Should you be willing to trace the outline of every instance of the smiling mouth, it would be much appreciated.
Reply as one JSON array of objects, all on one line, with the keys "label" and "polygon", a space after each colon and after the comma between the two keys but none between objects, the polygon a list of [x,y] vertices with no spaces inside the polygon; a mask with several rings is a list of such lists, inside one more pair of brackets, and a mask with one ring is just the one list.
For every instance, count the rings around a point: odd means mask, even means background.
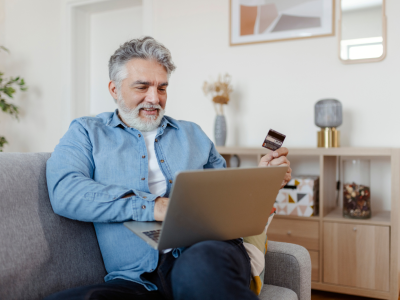
[{"label": "smiling mouth", "polygon": [[145,114],[149,114],[153,115],[157,113],[158,113],[158,109],[154,108],[142,108],[139,110],[144,111]]}]

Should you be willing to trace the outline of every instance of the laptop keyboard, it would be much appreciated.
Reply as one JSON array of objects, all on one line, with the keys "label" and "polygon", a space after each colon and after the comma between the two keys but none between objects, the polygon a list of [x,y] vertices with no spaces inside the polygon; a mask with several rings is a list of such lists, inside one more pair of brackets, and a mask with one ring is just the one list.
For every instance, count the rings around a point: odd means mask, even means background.
[{"label": "laptop keyboard", "polygon": [[153,241],[158,242],[160,234],[161,234],[161,229],[157,230],[156,230],[141,232],[144,234],[153,240]]}]

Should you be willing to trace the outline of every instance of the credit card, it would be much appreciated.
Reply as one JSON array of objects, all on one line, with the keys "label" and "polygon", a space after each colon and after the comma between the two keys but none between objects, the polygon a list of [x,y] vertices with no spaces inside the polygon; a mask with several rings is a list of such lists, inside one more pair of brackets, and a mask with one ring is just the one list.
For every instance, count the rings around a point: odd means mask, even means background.
[{"label": "credit card", "polygon": [[274,130],[270,129],[262,145],[263,147],[271,150],[274,151],[278,149],[282,146],[284,139],[285,141],[286,136]]}]

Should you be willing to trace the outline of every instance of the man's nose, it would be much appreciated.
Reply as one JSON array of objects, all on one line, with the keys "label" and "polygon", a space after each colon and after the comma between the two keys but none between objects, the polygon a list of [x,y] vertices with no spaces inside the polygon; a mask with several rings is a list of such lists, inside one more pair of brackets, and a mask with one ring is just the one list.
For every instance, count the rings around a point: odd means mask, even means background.
[{"label": "man's nose", "polygon": [[148,92],[146,96],[146,101],[155,105],[158,104],[159,104],[159,100],[157,88],[152,86],[148,89]]}]

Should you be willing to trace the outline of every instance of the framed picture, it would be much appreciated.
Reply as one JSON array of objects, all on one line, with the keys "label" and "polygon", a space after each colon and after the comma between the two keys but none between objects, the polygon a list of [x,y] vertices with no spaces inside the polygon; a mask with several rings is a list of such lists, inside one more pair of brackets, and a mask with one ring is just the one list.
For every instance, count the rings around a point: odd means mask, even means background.
[{"label": "framed picture", "polygon": [[271,42],[285,40],[309,38],[315,37],[330,36],[334,36],[335,4],[335,0],[230,0],[230,46],[254,43]]}]

